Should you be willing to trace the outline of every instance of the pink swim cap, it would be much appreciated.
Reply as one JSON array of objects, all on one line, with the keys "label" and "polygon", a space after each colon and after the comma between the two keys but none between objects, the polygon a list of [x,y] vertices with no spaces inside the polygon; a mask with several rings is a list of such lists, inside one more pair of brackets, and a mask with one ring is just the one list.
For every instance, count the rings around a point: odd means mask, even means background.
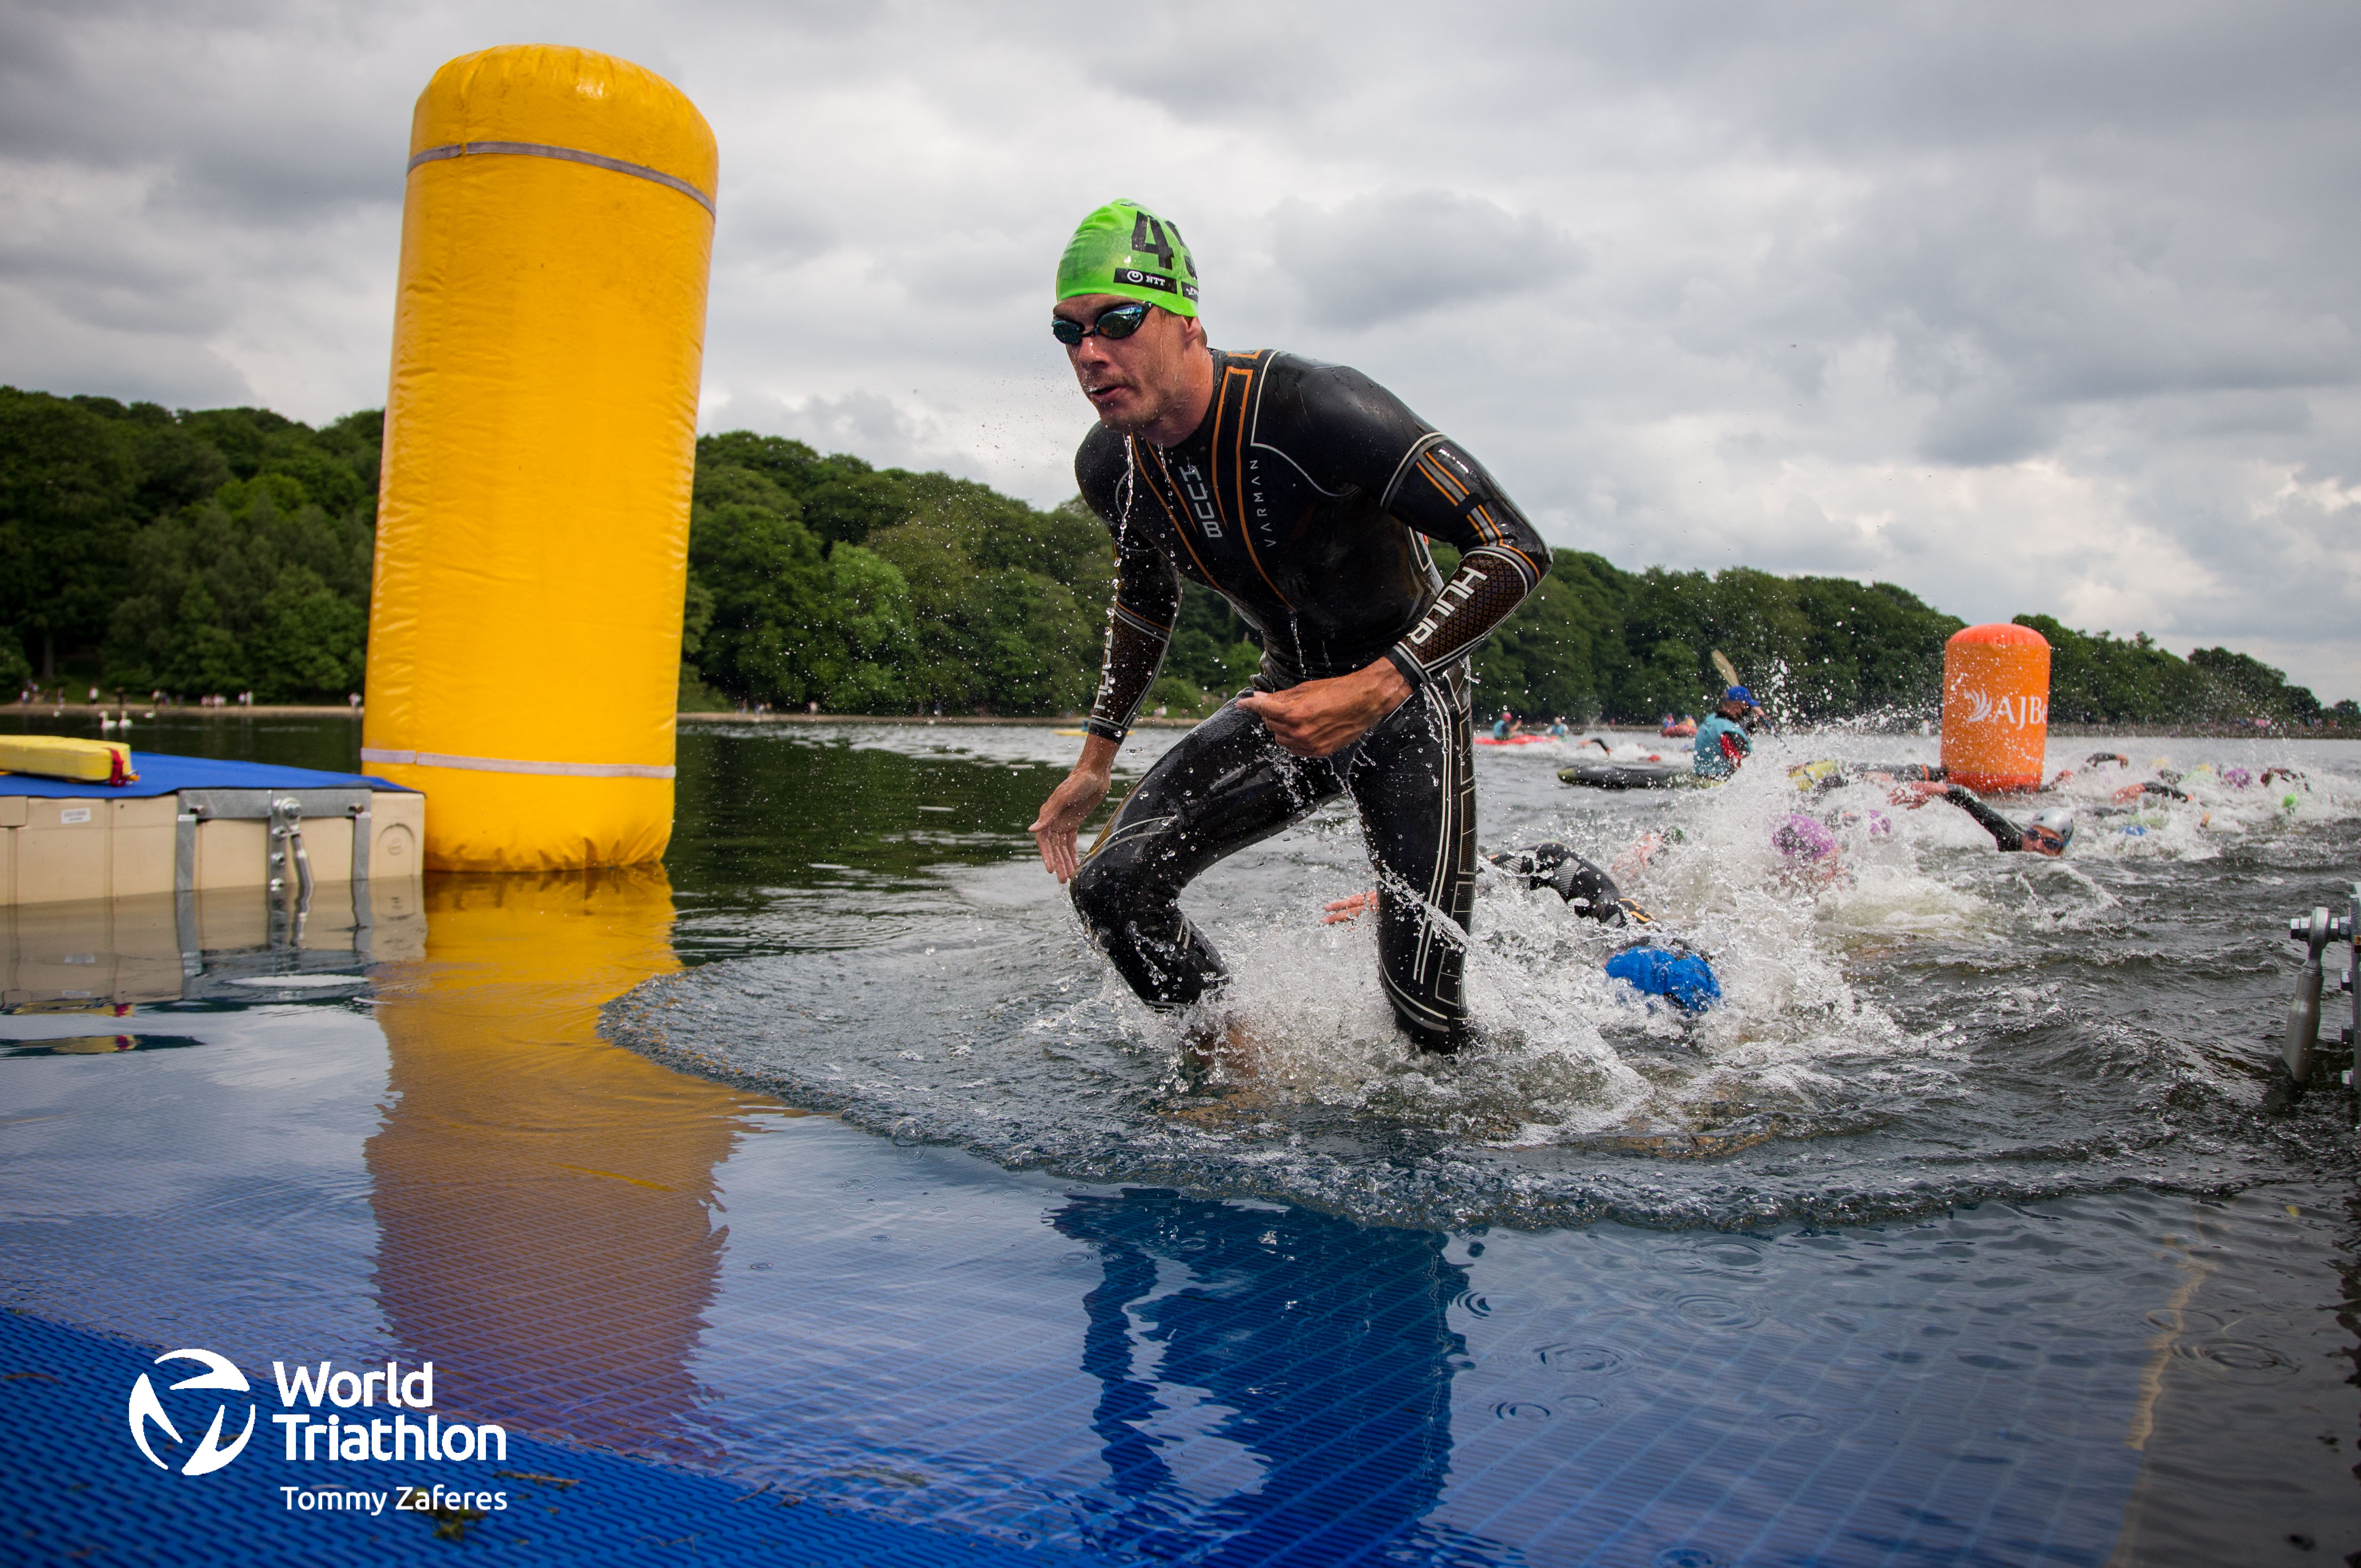
[{"label": "pink swim cap", "polygon": [[1838,845],[1835,836],[1825,825],[1814,818],[1798,814],[1789,814],[1774,828],[1772,836],[1773,846],[1790,861],[1822,861],[1838,854]]}]

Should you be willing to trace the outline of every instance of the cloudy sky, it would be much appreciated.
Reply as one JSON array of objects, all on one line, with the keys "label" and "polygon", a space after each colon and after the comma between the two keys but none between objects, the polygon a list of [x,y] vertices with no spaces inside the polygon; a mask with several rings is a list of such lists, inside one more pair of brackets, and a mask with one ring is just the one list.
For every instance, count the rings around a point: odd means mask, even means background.
[{"label": "cloudy sky", "polygon": [[706,365],[704,424],[788,433],[881,463],[947,467],[1049,504],[1071,494],[1071,450],[1090,419],[1044,326],[1055,256],[1082,212],[1120,194],[1168,212],[1191,237],[1217,344],[1279,347],[1364,367],[1482,456],[1552,538],[1632,566],[1756,566],[1888,579],[1971,621],[2042,609],[2082,628],[2254,651],[2332,698],[2361,695],[2361,9],[2336,4],[1888,5],[1200,3],[1176,7],[704,0],[422,5],[228,0],[0,0],[0,381],[195,406],[255,401],[313,422],[382,401],[411,103],[445,59],[498,42],[566,42],[629,57],[683,86],[715,127],[724,169]]}]

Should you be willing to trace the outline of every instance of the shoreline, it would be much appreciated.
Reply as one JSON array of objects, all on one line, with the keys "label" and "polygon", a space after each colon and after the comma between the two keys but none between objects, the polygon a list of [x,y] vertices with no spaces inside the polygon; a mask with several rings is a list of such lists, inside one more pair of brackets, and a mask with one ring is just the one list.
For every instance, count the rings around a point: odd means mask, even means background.
[{"label": "shoreline", "polygon": [[[262,705],[218,707],[175,707],[156,708],[152,720],[140,704],[0,704],[0,716],[23,718],[108,717],[129,711],[136,724],[182,718],[214,720],[301,718],[360,719],[366,711],[341,705]],[[866,715],[794,712],[747,714],[724,711],[682,711],[676,716],[680,723],[699,723],[982,727],[1003,726],[1076,729],[1082,723],[1082,717]],[[2239,739],[2311,740],[2361,740],[2361,731],[2334,727],[2256,727],[2226,724],[2170,727],[2135,725],[2052,724],[2047,732],[2054,739]],[[1898,741],[1940,739],[1938,734],[1857,729],[1836,726],[1794,733],[1889,737]],[[1652,727],[1597,723],[1573,729],[1571,735],[1600,734],[1661,738]],[[1134,729],[1189,729],[1202,721],[1202,718],[1142,717]]]}]

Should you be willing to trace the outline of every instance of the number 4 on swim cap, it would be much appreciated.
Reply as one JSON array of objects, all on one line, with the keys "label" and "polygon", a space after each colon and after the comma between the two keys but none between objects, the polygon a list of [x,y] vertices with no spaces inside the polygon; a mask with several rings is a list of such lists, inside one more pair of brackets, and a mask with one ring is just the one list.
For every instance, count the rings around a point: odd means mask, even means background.
[{"label": "number 4 on swim cap", "polygon": [[1134,202],[1118,199],[1094,211],[1082,221],[1067,247],[1057,271],[1057,298],[1060,301],[1083,295],[1108,294],[1152,304],[1184,317],[1197,316],[1198,270],[1178,226]]}]

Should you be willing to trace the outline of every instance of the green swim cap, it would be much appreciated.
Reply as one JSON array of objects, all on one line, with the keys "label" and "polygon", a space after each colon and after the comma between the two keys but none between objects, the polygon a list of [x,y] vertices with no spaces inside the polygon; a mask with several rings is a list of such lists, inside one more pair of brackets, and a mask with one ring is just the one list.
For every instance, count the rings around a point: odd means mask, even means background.
[{"label": "green swim cap", "polygon": [[1131,200],[1116,200],[1098,208],[1083,220],[1066,248],[1057,272],[1057,301],[1090,294],[1112,294],[1157,305],[1182,317],[1197,316],[1197,269],[1177,227]]}]

